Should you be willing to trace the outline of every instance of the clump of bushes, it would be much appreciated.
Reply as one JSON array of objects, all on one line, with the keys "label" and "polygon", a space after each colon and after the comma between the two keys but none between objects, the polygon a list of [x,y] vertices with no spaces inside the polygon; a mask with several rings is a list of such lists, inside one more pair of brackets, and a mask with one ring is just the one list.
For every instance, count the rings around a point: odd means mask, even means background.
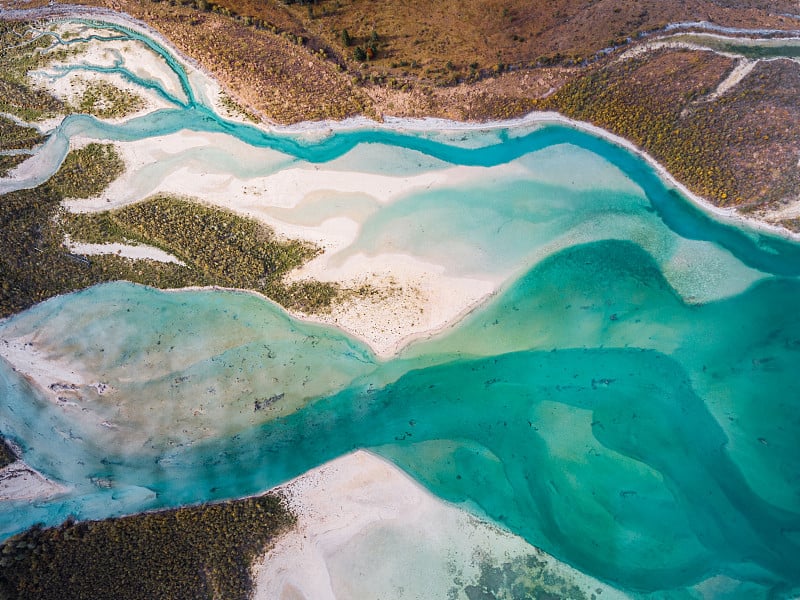
[{"label": "clump of bushes", "polygon": [[220,95],[220,103],[227,111],[230,116],[239,116],[253,123],[257,123],[260,121],[258,117],[237,102],[226,93],[222,92]]},{"label": "clump of bushes", "polygon": [[[216,285],[259,291],[288,308],[310,312],[322,310],[336,298],[339,290],[335,284],[312,281],[284,284],[283,277],[318,253],[318,248],[303,242],[278,239],[269,228],[255,221],[184,199],[159,197],[107,213],[77,215],[64,212],[59,203],[66,197],[91,197],[99,194],[122,172],[124,165],[112,145],[90,144],[84,148],[70,152],[59,170],[48,182],[34,189],[14,191],[0,198],[0,317],[12,314],[50,297],[106,281],[125,280],[161,288]],[[65,233],[75,240],[93,243],[115,242],[144,243],[159,247],[183,260],[185,265],[147,260],[136,260],[114,255],[85,257],[72,254],[63,245]]]},{"label": "clump of bushes", "polygon": [[720,205],[740,196],[741,183],[727,158],[729,142],[720,133],[726,124],[714,117],[714,104],[698,104],[698,99],[706,96],[725,71],[730,59],[711,54],[680,50],[658,52],[641,58],[613,62],[573,79],[548,98],[539,101],[536,107],[545,110],[556,110],[572,118],[593,123],[632,141],[664,164],[668,170],[697,193]]},{"label": "clump of bushes", "polygon": [[[97,256],[90,259],[71,254],[64,246],[64,228],[57,218],[61,210],[60,203],[66,195],[83,196],[99,194],[118,172],[119,158],[111,148],[95,145],[69,153],[59,171],[51,180],[36,188],[14,191],[0,197],[0,317],[7,316],[53,296],[83,288],[97,283],[119,279],[161,287],[180,287],[211,284],[199,274],[177,264],[143,260],[136,261],[116,256]],[[101,161],[95,164],[90,161],[95,159]]]},{"label": "clump of bushes", "polygon": [[118,118],[132,114],[144,108],[145,103],[142,97],[129,91],[122,90],[105,81],[98,81],[90,84],[84,92],[76,108],[78,112],[91,114],[100,118]]},{"label": "clump of bushes", "polygon": [[7,118],[0,116],[0,150],[21,149],[30,149],[44,141],[45,137],[39,131],[34,128],[21,125]]},{"label": "clump of bushes", "polygon": [[[35,128],[22,125],[6,117],[0,116],[0,151],[17,150],[28,150],[44,142],[46,138]],[[0,154],[0,177],[5,177],[8,172],[28,158],[29,154]],[[1,73],[0,75],[0,89],[4,85]]]},{"label": "clump of bushes", "polygon": [[288,286],[282,281],[285,275],[317,254],[319,249],[307,243],[276,238],[271,229],[256,221],[216,208],[201,205],[193,201],[167,196],[159,196],[136,204],[106,213],[62,215],[64,230],[71,238],[91,243],[122,242],[154,245],[180,258],[199,279],[194,285],[215,285],[248,289],[259,291],[286,307],[311,312],[327,307],[338,295],[338,286],[317,281],[297,282]]},{"label": "clump of bushes", "polygon": [[88,215],[64,215],[66,230],[72,237],[90,242],[135,241],[159,247],[184,261],[204,282],[222,286],[249,289],[261,292],[287,307],[311,312],[329,305],[339,291],[334,284],[311,281],[287,285],[282,281],[285,275],[318,254],[319,250],[310,244],[294,240],[277,239],[271,229],[255,220],[185,199],[167,196],[159,196],[107,213]]},{"label": "clump of bushes", "polygon": [[59,170],[48,182],[48,186],[64,198],[88,198],[98,196],[107,186],[124,172],[124,163],[112,144],[106,144],[92,143],[83,148],[72,151],[67,155]]},{"label": "clump of bushes", "polygon": [[42,51],[49,47],[51,39],[43,36],[33,41],[30,34],[31,23],[21,22],[0,21],[0,46],[3,50],[0,54],[0,111],[13,114],[27,121],[33,121],[65,112],[63,102],[46,92],[32,87],[28,81],[27,72],[39,68],[53,59],[53,55],[46,54]]},{"label": "clump of bushes", "polygon": [[58,527],[46,529],[35,527],[4,542],[0,548],[0,597],[7,598],[48,600],[113,598],[117,600],[149,598],[197,600],[223,598],[227,600],[247,600],[253,587],[251,568],[255,559],[264,553],[275,539],[295,523],[295,518],[278,495],[266,495],[215,504],[182,508],[93,522],[76,522],[69,520]]},{"label": "clump of bushes", "polygon": [[16,456],[6,441],[0,436],[0,468],[6,467],[17,460]]},{"label": "clump of bushes", "polygon": [[12,192],[0,197],[0,318],[16,313],[50,297],[84,288],[101,282],[121,279],[162,288],[171,288],[212,284],[199,274],[181,265],[145,260],[133,260],[111,255],[86,258],[72,254],[63,246],[64,236],[63,227],[56,222],[62,196],[46,182],[37,188]]},{"label": "clump of bushes", "polygon": [[14,168],[26,160],[30,156],[22,154],[17,154],[13,155],[0,155],[0,177],[5,177]]}]

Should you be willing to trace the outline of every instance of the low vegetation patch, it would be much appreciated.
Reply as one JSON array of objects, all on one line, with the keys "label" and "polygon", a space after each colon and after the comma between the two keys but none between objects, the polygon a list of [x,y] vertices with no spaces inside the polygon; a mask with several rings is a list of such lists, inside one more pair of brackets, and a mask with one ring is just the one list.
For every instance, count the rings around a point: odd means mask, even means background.
[{"label": "low vegetation patch", "polygon": [[39,131],[34,128],[21,125],[7,118],[0,116],[0,150],[23,149],[30,149],[44,141],[45,137]]},{"label": "low vegetation patch", "polygon": [[704,128],[691,127],[684,110],[696,99],[709,93],[730,66],[731,60],[707,52],[668,51],[657,54],[610,64],[569,82],[556,93],[541,103],[542,108],[558,111],[570,117],[598,125],[632,141],[652,154],[682,181],[695,191],[708,198],[733,197],[736,193],[734,176],[722,161],[723,149],[719,139]]},{"label": "low vegetation patch", "polygon": [[11,170],[26,160],[30,156],[23,154],[17,154],[15,155],[0,155],[0,177],[4,177],[8,175]]},{"label": "low vegetation patch", "polygon": [[107,186],[124,172],[124,163],[117,152],[113,145],[107,144],[92,143],[82,148],[73,151],[68,154],[57,173],[50,180],[48,184],[57,194],[65,198],[89,198],[98,196]]},{"label": "low vegetation patch", "polygon": [[0,197],[0,318],[16,313],[50,297],[84,288],[97,283],[121,279],[164,288],[172,288],[203,284],[198,282],[203,277],[180,265],[151,261],[136,261],[112,255],[88,258],[72,254],[64,246],[63,228],[55,222],[55,218],[60,210],[61,195],[47,183],[34,189],[15,191]]},{"label": "low vegetation patch", "polygon": [[663,163],[670,173],[696,193],[720,206],[753,206],[777,201],[795,195],[800,179],[797,174],[797,137],[800,133],[800,118],[793,103],[800,90],[800,69],[790,61],[761,62],[751,74],[726,94],[717,97],[710,95],[735,64],[732,59],[709,52],[681,50],[662,50],[633,59],[613,62],[584,74],[569,82],[547,99],[537,102],[537,108],[558,111],[572,118],[593,123],[634,142]]},{"label": "low vegetation patch", "polygon": [[6,467],[17,460],[16,456],[6,441],[6,440],[0,437],[0,468]]},{"label": "low vegetation patch", "polygon": [[221,92],[220,97],[220,102],[227,112],[229,116],[234,116],[243,118],[252,123],[259,123],[260,119],[251,112],[243,107],[226,93]]},{"label": "low vegetation patch", "polygon": [[[62,102],[50,94],[32,86],[26,77],[29,71],[39,68],[53,59],[54,55],[42,53],[50,44],[50,38],[44,37],[35,38],[29,23],[0,21],[0,112],[13,114],[27,121],[33,121],[63,113],[65,108]],[[58,56],[66,56],[66,50]]]},{"label": "low vegetation patch", "polygon": [[216,504],[175,509],[95,522],[66,522],[58,527],[47,529],[36,527],[9,539],[0,546],[0,597],[6,598],[46,600],[113,598],[119,600],[149,598],[246,600],[252,589],[251,566],[280,534],[286,531],[296,522],[280,496],[268,495]]},{"label": "low vegetation patch", "polygon": [[334,284],[317,282],[300,282],[290,285],[283,284],[284,276],[317,254],[319,250],[308,243],[278,239],[270,228],[254,220],[189,200],[166,196],[160,196],[107,213],[76,215],[64,215],[65,230],[73,239],[94,243],[121,241],[126,242],[140,242],[159,247],[184,261],[192,271],[200,274],[203,281],[226,287],[244,288],[261,292],[287,307],[312,312],[328,306],[339,290]]},{"label": "low vegetation patch", "polygon": [[91,82],[83,93],[76,108],[77,112],[88,113],[103,119],[124,117],[139,111],[145,107],[145,102],[141,96],[130,91],[121,89],[105,81]]},{"label": "low vegetation patch", "polygon": [[[108,213],[78,215],[64,212],[60,202],[66,198],[86,198],[99,195],[125,168],[113,145],[94,144],[69,152],[58,172],[46,183],[34,189],[11,192],[0,199],[0,317],[12,314],[50,297],[106,281],[125,280],[161,288],[216,285],[259,291],[288,308],[311,312],[326,308],[339,293],[335,284],[312,281],[284,284],[284,275],[318,253],[311,244],[277,238],[269,228],[255,221],[184,199],[158,197]],[[93,243],[116,242],[140,242],[159,247],[183,260],[185,265],[147,260],[134,260],[115,255],[81,256],[71,253],[64,245],[65,233],[75,240]]]}]

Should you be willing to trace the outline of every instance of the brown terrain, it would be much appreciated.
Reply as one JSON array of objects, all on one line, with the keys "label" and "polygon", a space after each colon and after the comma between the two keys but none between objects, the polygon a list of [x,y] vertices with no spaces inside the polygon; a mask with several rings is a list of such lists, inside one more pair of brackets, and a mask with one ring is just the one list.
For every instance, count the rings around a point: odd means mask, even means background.
[{"label": "brown terrain", "polygon": [[[436,3],[381,0],[325,0],[311,3],[244,0],[88,0],[82,4],[112,8],[144,21],[219,80],[233,98],[265,120],[283,123],[329,118],[338,119],[361,114],[378,119],[387,115],[480,120],[516,117],[535,109],[554,110],[601,126],[634,141],[665,164],[687,187],[718,205],[736,205],[751,212],[768,211],[797,196],[800,119],[796,99],[800,90],[800,64],[787,60],[762,62],[730,92],[717,98],[708,96],[735,66],[735,60],[703,51],[658,51],[620,62],[622,52],[662,34],[667,23],[703,21],[725,26],[785,30],[800,29],[800,9],[790,0],[557,0],[550,2],[443,0]],[[1,0],[0,7],[25,8],[47,4],[41,0],[24,1]]]}]

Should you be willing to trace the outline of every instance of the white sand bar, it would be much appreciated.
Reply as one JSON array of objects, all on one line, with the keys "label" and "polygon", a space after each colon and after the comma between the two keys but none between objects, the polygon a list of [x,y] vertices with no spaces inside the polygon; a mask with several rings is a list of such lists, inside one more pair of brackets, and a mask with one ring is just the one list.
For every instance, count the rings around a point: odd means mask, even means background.
[{"label": "white sand bar", "polygon": [[[285,493],[299,518],[295,529],[281,538],[254,569],[256,587],[255,600],[323,600],[364,598],[421,599],[447,598],[466,599],[468,589],[480,589],[479,579],[488,568],[509,566],[501,586],[522,582],[541,592],[548,590],[558,593],[561,586],[578,587],[588,598],[593,594],[605,599],[626,597],[618,591],[561,563],[512,534],[483,521],[456,507],[437,499],[396,467],[368,452],[358,451],[315,469],[278,489]],[[526,567],[526,560],[533,560],[542,570]]]},{"label": "white sand bar", "polygon": [[174,256],[156,247],[145,245],[134,245],[118,243],[91,244],[87,243],[78,243],[70,241],[66,245],[72,253],[88,256],[93,255],[115,254],[123,257],[135,259],[146,259],[159,262],[174,263],[181,265],[185,264]]},{"label": "white sand bar", "polygon": [[[486,278],[464,277],[447,273],[444,266],[402,253],[383,253],[371,256],[357,253],[338,265],[331,262],[336,253],[355,243],[365,220],[376,211],[413,192],[483,179],[490,172],[495,176],[521,172],[523,167],[513,164],[489,169],[477,167],[453,167],[404,176],[398,176],[319,169],[309,165],[281,168],[295,160],[274,150],[257,149],[223,134],[183,131],[162,138],[117,144],[126,164],[126,173],[113,183],[100,198],[65,200],[64,206],[75,213],[111,210],[160,193],[193,197],[255,219],[271,227],[280,236],[312,242],[325,250],[322,255],[291,276],[291,280],[315,279],[339,283],[347,290],[357,290],[368,284],[372,292],[364,294],[350,293],[328,313],[298,316],[338,326],[368,343],[379,356],[389,356],[409,340],[434,333],[449,325],[493,293],[505,278],[502,274],[487,274]],[[156,249],[131,246],[83,245],[71,247],[80,254],[118,252],[125,256],[177,262],[175,258]]]},{"label": "white sand bar", "polygon": [[15,461],[0,470],[0,501],[10,501],[44,499],[65,492],[66,488],[51,481],[21,461]]}]

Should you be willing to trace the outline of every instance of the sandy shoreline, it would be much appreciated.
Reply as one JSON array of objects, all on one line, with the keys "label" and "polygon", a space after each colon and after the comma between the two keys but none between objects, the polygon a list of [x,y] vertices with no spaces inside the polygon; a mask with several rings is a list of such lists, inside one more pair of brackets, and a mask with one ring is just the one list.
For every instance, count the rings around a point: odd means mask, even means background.
[{"label": "sandy shoreline", "polygon": [[[415,339],[433,336],[458,322],[498,291],[504,282],[503,277],[453,277],[440,266],[403,253],[389,252],[370,257],[356,253],[340,265],[330,262],[336,253],[354,243],[369,211],[370,201],[383,206],[410,192],[435,185],[449,185],[479,179],[486,170],[457,166],[410,176],[388,176],[332,169],[285,168],[292,158],[270,149],[255,149],[221,134],[184,131],[160,138],[116,144],[128,168],[99,199],[65,201],[67,209],[79,212],[105,210],[134,202],[157,193],[181,193],[260,220],[282,236],[304,239],[319,245],[325,253],[290,276],[291,281],[310,278],[337,282],[346,289],[357,289],[366,284],[375,285],[377,293],[364,296],[352,294],[328,313],[317,315],[294,314],[299,318],[333,325],[366,342],[380,358],[390,358]],[[672,176],[662,164],[628,140],[593,125],[572,120],[557,113],[532,113],[513,120],[465,123],[439,119],[386,118],[381,124],[362,117],[339,122],[324,121],[287,126],[260,124],[262,131],[324,138],[338,131],[371,128],[413,132],[489,131],[560,124],[595,135],[632,152],[646,161],[665,182],[702,210],[722,221],[797,240],[800,235],[717,206],[694,194]],[[147,25],[120,12],[58,6],[29,13],[25,11],[4,11],[1,16],[19,18],[51,15],[58,19],[83,18],[106,20],[153,36],[192,73],[200,68]],[[360,214],[331,215],[312,223],[294,222],[281,211],[296,208],[312,196],[320,194],[362,194],[368,197]],[[202,154],[210,149],[223,150],[243,164],[274,165],[274,173],[261,176],[232,173],[233,166],[214,169],[213,158]],[[120,253],[132,257],[174,261],[174,257],[137,247],[82,245],[76,251]],[[151,52],[135,45],[128,50],[132,64]],[[204,88],[212,105],[219,88]],[[83,138],[70,140],[71,147],[87,142]]]},{"label": "sandy shoreline", "polygon": [[[800,239],[800,235],[777,226],[736,213],[734,209],[722,209],[692,192],[672,176],[664,166],[642,149],[626,139],[591,124],[574,120],[555,112],[533,112],[522,117],[499,121],[461,122],[438,118],[420,119],[385,115],[382,124],[362,116],[338,121],[316,121],[287,125],[272,123],[261,123],[253,125],[269,132],[282,133],[297,133],[302,132],[326,136],[334,132],[373,127],[410,131],[503,129],[535,124],[558,123],[591,133],[628,149],[646,160],[666,181],[703,210],[736,223],[744,224],[792,239]],[[29,18],[71,19],[84,18],[105,21],[131,28],[152,37],[188,69],[199,73],[213,83],[213,76],[202,68],[198,63],[175,48],[170,41],[145,23],[125,13],[103,8],[72,5],[56,5],[26,10],[0,10],[0,18],[19,20]],[[693,27],[724,33],[749,32],[775,33],[776,30],[750,30],[734,28],[723,28],[704,22],[676,23],[665,26],[664,31]]]},{"label": "sandy shoreline", "polygon": [[254,567],[255,600],[332,600],[336,598],[427,598],[464,597],[464,587],[478,582],[483,570],[503,563],[509,569],[531,559],[541,561],[542,569],[530,583],[544,585],[575,585],[589,594],[596,593],[604,598],[626,597],[618,591],[557,561],[520,538],[435,497],[394,465],[368,452],[356,451],[318,467],[275,489],[287,499],[298,520],[294,529],[278,539],[275,545]]},{"label": "sandy shoreline", "polygon": [[19,460],[0,469],[0,502],[7,501],[24,501],[43,500],[66,492],[67,488],[48,479],[40,473]]}]

